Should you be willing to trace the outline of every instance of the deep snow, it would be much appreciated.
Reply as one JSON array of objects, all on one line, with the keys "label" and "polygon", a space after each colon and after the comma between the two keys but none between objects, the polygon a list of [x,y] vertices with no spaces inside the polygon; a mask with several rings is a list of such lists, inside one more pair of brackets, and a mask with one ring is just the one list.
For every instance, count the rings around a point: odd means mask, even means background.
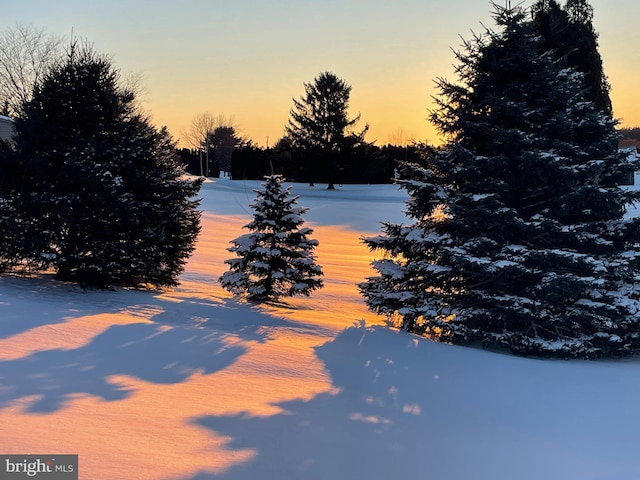
[{"label": "deep snow", "polygon": [[333,193],[319,186],[294,185],[300,205],[310,207],[306,218],[320,244],[316,253],[325,273],[325,287],[308,298],[293,299],[283,306],[255,307],[234,299],[216,281],[225,270],[228,242],[242,233],[258,182],[231,182],[223,178],[203,185],[203,232],[179,288],[162,291],[87,292],[44,276],[32,279],[0,277],[0,453],[78,453],[82,480],[329,479],[510,479],[635,479],[640,471],[637,449],[640,421],[636,413],[640,395],[640,359],[590,362],[527,359],[436,343],[384,327],[382,320],[367,312],[355,284],[371,273],[368,263],[373,257],[359,241],[360,236],[378,233],[380,219],[401,223],[404,195],[393,186],[343,186]]}]

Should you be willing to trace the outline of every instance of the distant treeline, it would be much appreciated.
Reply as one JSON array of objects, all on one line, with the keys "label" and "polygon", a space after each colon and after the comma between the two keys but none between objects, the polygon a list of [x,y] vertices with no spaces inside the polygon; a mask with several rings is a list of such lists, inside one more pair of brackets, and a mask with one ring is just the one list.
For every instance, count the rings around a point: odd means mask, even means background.
[{"label": "distant treeline", "polygon": [[637,127],[623,128],[618,128],[617,131],[620,136],[619,142],[620,146],[633,146],[640,147],[640,127],[636,126]]},{"label": "distant treeline", "polygon": [[[316,183],[326,183],[322,170],[317,168],[319,163],[311,153],[305,159],[295,158],[295,153],[286,147],[279,145],[273,148],[261,148],[254,145],[248,145],[234,150],[232,154],[229,174],[233,180],[261,180],[268,175],[278,174],[283,175],[290,181]],[[357,155],[345,155],[336,159],[335,168],[336,183],[364,183],[381,184],[393,182],[398,163],[404,161],[418,162],[424,152],[432,148],[423,144],[414,144],[406,146],[388,145],[380,147],[370,144],[365,147],[367,151]],[[184,148],[176,151],[187,171],[194,175],[202,175],[207,159],[197,151]],[[215,155],[210,155],[208,169],[210,177],[220,177],[221,171]]]}]

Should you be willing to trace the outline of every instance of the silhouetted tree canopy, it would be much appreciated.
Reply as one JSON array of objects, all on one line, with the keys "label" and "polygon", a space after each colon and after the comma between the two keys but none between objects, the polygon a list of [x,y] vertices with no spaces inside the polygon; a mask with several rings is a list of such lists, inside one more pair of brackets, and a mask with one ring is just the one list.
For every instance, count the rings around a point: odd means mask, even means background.
[{"label": "silhouetted tree canopy", "polygon": [[351,86],[331,72],[322,72],[312,82],[304,84],[305,93],[299,100],[293,99],[294,105],[290,113],[291,117],[285,129],[289,144],[294,156],[293,160],[299,168],[296,177],[311,182],[327,182],[331,190],[338,180],[340,169],[366,153],[364,137],[368,129],[368,125],[358,132],[353,129],[360,119],[360,115],[349,119],[348,112]]},{"label": "silhouetted tree canopy", "polygon": [[607,115],[612,115],[612,104],[609,94],[610,86],[604,73],[603,64],[598,48],[598,35],[593,26],[593,7],[585,0],[568,0],[563,8],[556,0],[538,0],[532,7],[531,11],[534,24],[537,32],[542,38],[541,46],[542,50],[552,50],[556,58],[562,60],[565,65],[583,73],[585,77],[586,95],[587,99],[594,102],[597,107]]},{"label": "silhouetted tree canopy", "polygon": [[185,179],[174,155],[174,144],[165,128],[158,131],[136,108],[134,92],[121,87],[119,73],[105,56],[98,54],[89,47],[73,43],[66,57],[56,64],[36,86],[32,98],[25,102],[15,123],[15,149],[0,176],[9,178],[0,201],[0,231],[8,233],[0,238],[0,261],[5,269],[39,271],[53,269],[59,279],[92,286],[127,285],[174,285],[194,245],[199,229],[196,195],[202,182]]},{"label": "silhouetted tree canopy", "polygon": [[456,81],[438,80],[437,106],[430,119],[449,140],[444,147],[418,163],[402,163],[400,182],[410,195],[406,210],[413,224],[384,224],[383,234],[364,240],[372,250],[381,250],[385,255],[373,264],[378,273],[359,286],[371,310],[399,318],[404,328],[448,342],[475,345],[527,355],[592,358],[640,353],[640,291],[640,219],[625,218],[626,206],[640,199],[640,193],[619,188],[618,178],[630,166],[618,152],[615,121],[584,98],[583,76],[567,68],[551,54],[540,49],[540,37],[522,9],[494,6],[497,28],[465,42],[462,51],[456,53]]}]

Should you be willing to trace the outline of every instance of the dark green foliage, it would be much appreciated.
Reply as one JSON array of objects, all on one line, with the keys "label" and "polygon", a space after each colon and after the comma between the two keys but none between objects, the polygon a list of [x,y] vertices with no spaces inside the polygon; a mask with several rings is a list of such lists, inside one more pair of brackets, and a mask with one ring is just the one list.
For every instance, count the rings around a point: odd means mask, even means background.
[{"label": "dark green foliage", "polygon": [[[255,146],[247,146],[237,149],[233,152],[231,164],[231,175],[233,179],[261,179],[270,174],[281,174],[295,181],[305,181],[313,180],[301,165],[300,159],[296,160],[297,153],[288,143],[285,137],[272,148],[263,149]],[[403,158],[407,153],[399,153],[400,149],[404,152],[403,146],[396,149],[381,148],[370,144],[366,144],[340,156],[341,160],[333,182],[349,184],[366,183],[390,183],[394,175],[394,170],[397,164],[396,154]]]},{"label": "dark green foliage", "polygon": [[179,161],[187,173],[200,176],[203,167],[198,151],[187,148],[180,148],[176,150],[176,154]]},{"label": "dark green foliage", "polygon": [[240,180],[251,179],[255,180],[262,179],[271,174],[279,174],[283,173],[282,157],[278,156],[273,149],[262,149],[255,146],[245,146],[234,151],[231,160],[231,178],[235,180]]},{"label": "dark green foliage", "polygon": [[228,126],[222,125],[217,127],[209,134],[208,139],[209,147],[212,153],[214,163],[219,171],[224,172],[229,172],[231,168],[232,154],[236,149],[244,145],[248,142],[241,137],[233,126]]},{"label": "dark green foliage", "polygon": [[251,207],[254,211],[254,219],[246,227],[252,232],[234,239],[229,250],[239,257],[224,261],[231,267],[220,279],[222,286],[235,294],[246,294],[249,300],[260,302],[277,300],[282,297],[298,295],[307,295],[323,286],[321,268],[315,262],[313,251],[319,242],[309,238],[313,230],[302,226],[304,221],[302,215],[309,209],[297,206],[297,198],[290,195],[291,187],[283,188],[284,178],[278,174],[267,177],[262,189],[256,190],[257,196]]},{"label": "dark green foliage", "polygon": [[467,42],[457,56],[458,83],[438,80],[440,92],[431,120],[450,139],[447,145],[419,163],[402,163],[400,184],[411,194],[406,210],[415,223],[406,226],[386,224],[382,235],[364,240],[370,248],[386,251],[388,257],[373,264],[380,274],[359,285],[371,310],[401,317],[404,328],[455,343],[472,344],[529,355],[593,358],[636,353],[640,348],[639,318],[640,306],[640,220],[623,218],[628,204],[639,199],[639,194],[619,189],[616,180],[629,164],[618,154],[615,122],[585,99],[581,75],[566,68],[549,53],[541,53],[536,30],[523,11],[495,6],[497,29]]},{"label": "dark green foliage", "polygon": [[610,86],[604,73],[603,64],[598,48],[598,35],[593,26],[593,7],[585,0],[567,0],[565,6],[561,7],[556,0],[539,0],[532,6],[532,16],[537,35],[541,36],[542,41],[540,45],[543,51],[552,50],[556,59],[560,59],[565,65],[583,73],[585,85],[587,89],[586,98],[594,103],[598,109],[608,115],[612,115],[612,104],[609,94]]},{"label": "dark green foliage", "polygon": [[328,183],[330,189],[334,188],[341,171],[346,165],[353,165],[357,160],[367,155],[364,139],[368,126],[358,133],[353,131],[354,125],[361,119],[359,115],[350,120],[347,113],[351,88],[346,82],[330,72],[323,72],[310,83],[305,83],[305,95],[298,100],[294,100],[294,108],[290,111],[291,117],[285,131],[298,170],[295,174],[294,178],[312,183],[317,182]]},{"label": "dark green foliage", "polygon": [[174,157],[174,146],[166,130],[158,131],[135,109],[133,93],[120,87],[118,73],[107,59],[86,48],[72,45],[67,58],[55,66],[37,87],[31,100],[23,106],[23,113],[16,121],[16,142],[11,164],[11,179],[3,212],[10,212],[16,234],[3,240],[1,256],[10,268],[28,267],[33,270],[54,269],[58,278],[90,286],[129,285],[174,285],[193,247],[200,226],[195,197],[201,182],[182,179],[183,171]]}]

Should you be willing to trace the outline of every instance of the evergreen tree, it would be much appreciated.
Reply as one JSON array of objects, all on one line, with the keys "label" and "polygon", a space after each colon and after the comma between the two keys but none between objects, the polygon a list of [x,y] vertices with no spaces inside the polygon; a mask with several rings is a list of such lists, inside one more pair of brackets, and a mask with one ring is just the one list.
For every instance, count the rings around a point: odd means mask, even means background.
[{"label": "evergreen tree", "polygon": [[364,240],[370,248],[386,251],[388,257],[373,263],[379,274],[359,285],[370,309],[378,313],[400,316],[406,329],[453,343],[477,344],[496,349],[506,348],[519,354],[570,357],[591,357],[632,354],[640,349],[639,317],[640,305],[640,219],[624,219],[626,205],[639,199],[638,193],[622,191],[615,182],[626,162],[617,154],[615,122],[583,99],[582,75],[559,65],[549,53],[540,53],[536,31],[521,10],[494,6],[497,29],[471,39],[457,55],[458,82],[438,81],[440,92],[431,120],[450,139],[444,148],[420,164],[402,164],[401,184],[410,194],[407,211],[414,222],[409,225],[385,224],[383,235]]},{"label": "evergreen tree", "polygon": [[604,73],[603,64],[598,48],[598,35],[593,26],[593,7],[585,0],[568,0],[563,8],[554,0],[539,0],[532,6],[532,17],[537,32],[542,38],[540,45],[542,50],[552,50],[557,59],[562,59],[565,65],[583,73],[585,85],[587,89],[586,95],[587,99],[594,102],[597,107],[607,115],[612,115],[612,104],[609,94],[610,86]]},{"label": "evergreen tree", "polygon": [[230,172],[231,166],[232,155],[237,148],[242,147],[246,145],[250,145],[250,141],[243,138],[238,134],[236,127],[229,125],[220,125],[215,128],[207,137],[205,141],[206,148],[212,151],[215,166],[219,172]]},{"label": "evergreen tree", "polygon": [[10,268],[26,266],[34,270],[54,269],[59,279],[100,287],[117,284],[136,285],[173,285],[193,247],[199,228],[198,202],[193,199],[201,183],[183,178],[183,171],[174,158],[174,145],[166,130],[157,131],[146,118],[135,110],[135,94],[120,87],[118,73],[107,58],[97,54],[90,48],[73,44],[66,59],[53,67],[34,91],[33,98],[22,106],[23,115],[16,119],[15,150],[4,210],[12,213],[14,234],[0,243],[0,256]]},{"label": "evergreen tree", "polygon": [[323,72],[316,77],[312,83],[305,83],[305,95],[298,100],[294,100],[294,108],[290,111],[291,117],[285,130],[289,142],[309,182],[326,181],[329,185],[328,189],[333,189],[341,163],[346,160],[364,145],[364,137],[368,129],[368,124],[360,133],[352,130],[360,119],[360,115],[349,120],[348,110],[351,86],[331,72]]},{"label": "evergreen tree", "polygon": [[249,300],[261,302],[278,300],[282,296],[307,295],[323,286],[321,267],[316,264],[313,251],[319,242],[309,238],[313,230],[302,226],[304,221],[302,215],[309,209],[295,205],[299,197],[290,195],[291,187],[283,188],[283,177],[279,175],[268,176],[260,189],[255,190],[257,196],[251,207],[254,211],[254,219],[246,226],[251,232],[234,239],[228,250],[239,257],[224,261],[231,267],[219,278],[223,287],[235,294],[247,293]]}]

